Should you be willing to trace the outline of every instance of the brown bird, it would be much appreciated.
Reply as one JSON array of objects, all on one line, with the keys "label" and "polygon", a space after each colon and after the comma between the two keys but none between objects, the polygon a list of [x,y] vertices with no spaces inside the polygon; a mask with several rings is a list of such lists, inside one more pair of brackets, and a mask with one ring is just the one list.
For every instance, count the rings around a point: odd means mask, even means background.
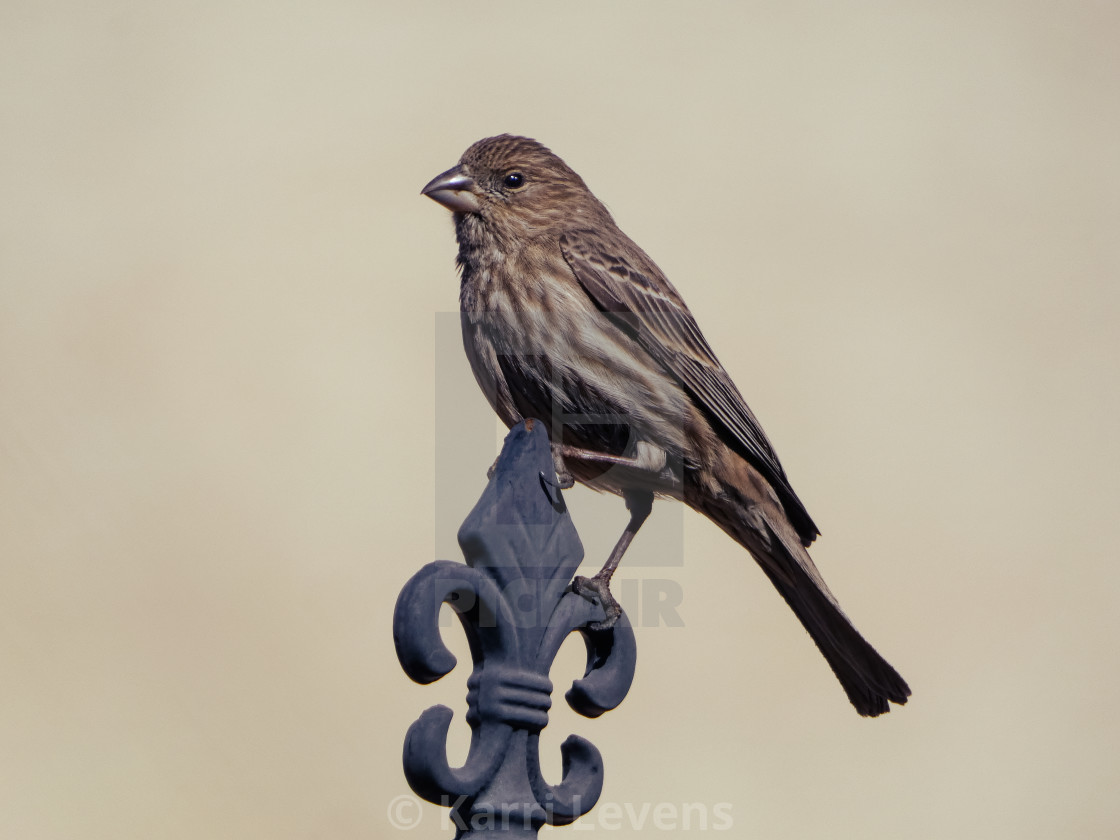
[{"label": "brown bird", "polygon": [[624,496],[632,518],[602,570],[592,578],[575,578],[574,590],[601,599],[609,627],[621,611],[608,589],[611,576],[657,496],[678,498],[713,521],[749,551],[810,633],[860,715],[874,716],[889,711],[888,701],[904,704],[910,692],[906,682],[850,624],[806,551],[819,532],[793,488],[761,426],[709,346],[683,300],[652,260],[619,229],[608,211],[573,170],[542,144],[529,138],[505,135],[479,140],[464,153],[457,166],[434,178],[421,192],[453,211],[461,276],[460,297],[464,345],[476,379],[500,418],[511,427],[525,418],[537,418],[548,426],[561,487],[576,481]]}]

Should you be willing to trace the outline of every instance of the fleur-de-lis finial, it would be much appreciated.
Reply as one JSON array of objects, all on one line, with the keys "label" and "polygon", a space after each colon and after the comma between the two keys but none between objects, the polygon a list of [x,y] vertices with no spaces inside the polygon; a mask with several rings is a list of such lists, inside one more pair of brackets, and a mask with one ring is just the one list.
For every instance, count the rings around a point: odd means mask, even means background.
[{"label": "fleur-de-lis finial", "polygon": [[441,640],[438,623],[441,604],[447,603],[456,611],[468,639],[474,668],[468,680],[468,722],[472,732],[469,753],[463,767],[451,768],[446,755],[446,739],[453,712],[442,704],[430,708],[408,729],[404,750],[404,774],[415,793],[429,801],[450,806],[459,839],[494,831],[535,836],[541,824],[565,825],[593,808],[602,790],[603,766],[599,751],[586,739],[571,734],[561,746],[563,777],[557,786],[545,782],[539,764],[539,732],[547,725],[552,689],[548,670],[566,636],[579,631],[587,647],[587,669],[564,696],[572,709],[593,718],[619,705],[633,680],[636,657],[635,637],[625,615],[609,630],[592,630],[589,625],[605,618],[602,606],[570,591],[569,583],[583,557],[583,548],[554,481],[554,468],[548,436],[542,424],[528,420],[511,429],[485,491],[457,534],[467,565],[448,561],[431,562],[411,578],[399,595],[394,616],[394,638],[400,664],[411,678],[426,685],[451,672],[456,660]]}]

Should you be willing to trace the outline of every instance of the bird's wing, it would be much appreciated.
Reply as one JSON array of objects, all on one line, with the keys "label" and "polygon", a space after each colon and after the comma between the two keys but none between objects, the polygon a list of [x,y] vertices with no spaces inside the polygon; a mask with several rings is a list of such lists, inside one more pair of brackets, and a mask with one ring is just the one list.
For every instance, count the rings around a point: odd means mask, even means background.
[{"label": "bird's wing", "polygon": [[771,444],[754,415],[709,346],[683,300],[651,260],[621,233],[597,230],[578,230],[561,235],[559,242],[563,255],[575,276],[597,307],[643,347],[656,362],[675,375],[705,413],[727,433],[728,442],[753,464],[773,486],[803,542],[808,545],[819,531],[790,485]]}]

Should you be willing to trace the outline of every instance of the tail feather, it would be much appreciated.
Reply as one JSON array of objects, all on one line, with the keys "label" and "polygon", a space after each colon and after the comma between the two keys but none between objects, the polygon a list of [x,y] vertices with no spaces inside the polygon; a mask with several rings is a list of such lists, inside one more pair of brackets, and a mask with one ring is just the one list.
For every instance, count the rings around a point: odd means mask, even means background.
[{"label": "tail feather", "polygon": [[710,518],[751,553],[808,632],[835,674],[856,710],[863,716],[876,716],[889,711],[889,703],[905,704],[911,692],[904,679],[860,634],[840,608],[775,498],[762,494],[762,501],[746,500],[732,487],[729,493],[697,500],[696,508]]},{"label": "tail feather", "polygon": [[[853,706],[862,716],[876,716],[889,711],[889,702],[905,704],[911,692],[904,679],[864,638],[840,609],[827,589],[822,589],[810,575],[801,574],[801,562],[783,563],[782,575],[776,574],[771,563],[759,563],[773,584],[795,613],[836,675]],[[812,562],[806,553],[802,561]]]}]

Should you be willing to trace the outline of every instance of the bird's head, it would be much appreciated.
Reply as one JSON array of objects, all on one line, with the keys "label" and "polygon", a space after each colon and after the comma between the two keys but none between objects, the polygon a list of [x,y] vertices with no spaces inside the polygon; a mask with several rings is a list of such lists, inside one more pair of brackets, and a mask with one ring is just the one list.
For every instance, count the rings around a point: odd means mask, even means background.
[{"label": "bird's head", "polygon": [[457,224],[482,224],[496,234],[514,237],[529,237],[575,226],[595,226],[610,218],[608,211],[591,193],[579,175],[541,143],[529,138],[510,135],[500,135],[478,141],[465,152],[456,166],[439,175],[425,186],[421,193],[454,211]]}]

